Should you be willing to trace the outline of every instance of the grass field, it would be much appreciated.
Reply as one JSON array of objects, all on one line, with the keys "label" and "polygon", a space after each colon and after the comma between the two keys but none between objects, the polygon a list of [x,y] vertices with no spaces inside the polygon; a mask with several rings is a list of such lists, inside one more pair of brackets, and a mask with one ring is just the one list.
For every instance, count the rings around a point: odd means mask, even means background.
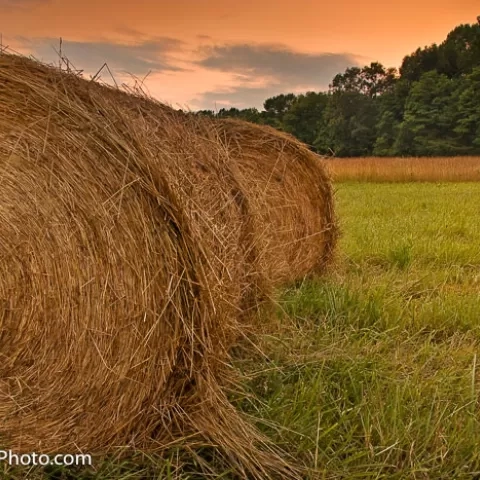
[{"label": "grass field", "polygon": [[480,477],[480,414],[478,396],[480,389],[480,350],[480,184],[406,184],[344,183],[338,185],[337,201],[343,234],[336,273],[327,280],[312,282],[284,293],[281,305],[285,328],[281,338],[265,338],[264,350],[269,352],[271,366],[259,365],[249,386],[261,399],[250,404],[250,409],[265,420],[279,422],[285,429],[264,428],[280,443],[288,444],[291,454],[318,470],[311,478],[469,478]]},{"label": "grass field", "polygon": [[[260,356],[236,363],[245,374],[247,395],[234,401],[242,410],[258,419],[257,425],[293,457],[311,468],[306,478],[384,479],[463,479],[480,478],[480,349],[480,183],[338,183],[337,200],[342,233],[336,267],[327,279],[307,282],[283,292],[278,307],[279,333],[258,339],[267,359]],[[147,479],[200,478],[182,467],[174,452],[170,461],[145,460],[141,468],[113,461],[98,465],[96,475],[82,475],[71,470],[53,471],[42,478]]]}]

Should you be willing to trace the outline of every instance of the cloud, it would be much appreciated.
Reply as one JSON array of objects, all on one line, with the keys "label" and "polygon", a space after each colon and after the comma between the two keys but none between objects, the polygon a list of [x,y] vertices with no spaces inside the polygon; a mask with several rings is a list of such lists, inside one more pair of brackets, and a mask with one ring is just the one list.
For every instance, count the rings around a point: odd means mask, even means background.
[{"label": "cloud", "polygon": [[314,54],[298,52],[281,45],[268,45],[234,44],[230,45],[203,47],[201,51],[205,57],[196,63],[205,68],[224,71],[255,77],[261,76],[270,78],[272,82],[299,86],[306,85],[328,85],[336,74],[342,72],[349,67],[358,64],[355,56],[351,54],[325,53]]},{"label": "cloud", "polygon": [[235,44],[229,45],[204,47],[199,50],[203,55],[203,59],[197,61],[196,64],[207,69],[225,72],[229,72],[237,85],[221,89],[206,91],[191,102],[201,108],[219,108],[233,106],[240,108],[251,107],[262,109],[264,101],[268,98],[281,93],[298,93],[311,90],[316,91],[326,90],[336,74],[344,72],[346,68],[359,64],[356,56],[351,54],[343,54],[321,53],[314,54],[298,52],[281,45],[259,45]]},{"label": "cloud", "polygon": [[[64,39],[61,51],[70,61],[75,68],[83,70],[86,74],[94,75],[106,62],[119,82],[130,81],[126,72],[141,78],[152,71],[146,86],[150,89],[156,86],[151,82],[162,82],[162,95],[166,95],[167,84],[174,91],[178,90],[177,83],[196,85],[193,90],[184,86],[175,96],[195,108],[220,108],[229,106],[262,108],[266,98],[282,93],[326,90],[334,75],[357,63],[356,56],[349,54],[318,53],[314,54],[295,51],[283,45],[228,44],[224,45],[212,45],[210,37],[197,35],[197,48],[192,51],[192,46],[177,38],[149,36],[122,24],[113,31],[114,38],[100,38],[93,42],[71,41]],[[55,52],[59,47],[59,40],[55,38],[20,38],[22,47],[40,60],[49,63],[58,63],[58,57]],[[108,73],[104,72],[101,78],[109,83]],[[185,88],[190,91],[186,98],[182,92]],[[209,41],[210,45],[205,45],[202,41]],[[210,83],[204,80],[211,76]]]},{"label": "cloud", "polygon": [[[150,39],[134,44],[118,43],[107,41],[85,42],[62,40],[62,54],[68,58],[77,69],[81,69],[88,73],[95,73],[106,62],[113,71],[120,72],[125,72],[141,76],[146,75],[149,71],[156,72],[176,72],[183,71],[183,68],[175,64],[175,59],[171,56],[182,47],[183,41],[167,37]],[[34,56],[45,62],[58,62],[58,57],[55,51],[59,49],[59,39],[53,38],[42,38],[28,39],[22,38],[22,46],[27,46]]]}]

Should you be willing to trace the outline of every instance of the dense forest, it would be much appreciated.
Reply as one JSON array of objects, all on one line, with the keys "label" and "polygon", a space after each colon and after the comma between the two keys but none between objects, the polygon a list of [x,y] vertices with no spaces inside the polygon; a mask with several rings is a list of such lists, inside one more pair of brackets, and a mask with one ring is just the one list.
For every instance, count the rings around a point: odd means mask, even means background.
[{"label": "dense forest", "polygon": [[344,157],[353,156],[427,156],[480,155],[480,19],[478,24],[458,26],[450,32],[443,43],[420,48],[403,59],[400,69],[388,68],[376,62],[362,68],[352,67],[334,77],[327,92],[309,92],[298,95],[291,93],[278,95],[265,100],[263,112],[251,107],[241,110],[236,108],[222,109],[217,112],[206,110],[195,112],[200,115],[241,118],[256,123],[267,124],[292,134],[309,145],[316,152]]}]

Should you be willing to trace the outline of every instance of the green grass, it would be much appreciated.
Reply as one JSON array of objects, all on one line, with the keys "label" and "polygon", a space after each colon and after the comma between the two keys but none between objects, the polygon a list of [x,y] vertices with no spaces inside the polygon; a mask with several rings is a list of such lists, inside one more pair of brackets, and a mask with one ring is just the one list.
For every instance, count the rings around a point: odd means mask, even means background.
[{"label": "green grass", "polygon": [[[259,357],[236,361],[247,377],[245,388],[247,394],[234,400],[237,406],[257,419],[258,427],[299,462],[310,468],[307,478],[386,479],[462,479],[480,478],[480,365],[480,223],[480,184],[389,184],[338,184],[337,203],[342,233],[336,270],[326,279],[307,282],[283,292],[278,305],[279,333],[259,337],[260,346],[269,359]],[[112,461],[96,466],[97,473],[81,475],[67,469],[43,474],[37,478],[147,479],[197,478],[194,464],[183,465],[174,454],[166,460],[147,458],[135,466]]]},{"label": "green grass", "polygon": [[[311,478],[410,478],[429,479],[480,478],[480,369],[477,365],[480,342],[480,184],[339,184],[337,198],[342,233],[336,272],[328,279],[304,284],[283,294],[279,308],[284,327],[280,338],[264,337],[263,346],[275,369],[249,364],[251,379],[249,387],[259,400],[243,403],[245,408],[264,420],[259,426],[294,456],[312,468]],[[285,429],[271,427],[273,420]]]}]

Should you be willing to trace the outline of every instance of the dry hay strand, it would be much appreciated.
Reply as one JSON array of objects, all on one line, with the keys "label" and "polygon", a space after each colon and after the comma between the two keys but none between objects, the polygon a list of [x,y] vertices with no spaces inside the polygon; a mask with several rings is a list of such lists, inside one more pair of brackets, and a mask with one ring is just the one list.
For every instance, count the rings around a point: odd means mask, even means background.
[{"label": "dry hay strand", "polygon": [[297,475],[230,404],[224,392],[231,378],[227,351],[243,329],[237,318],[253,277],[245,248],[239,244],[245,239],[244,214],[222,150],[200,138],[171,109],[143,101],[15,55],[0,55],[0,379],[0,444],[17,452],[71,453],[80,451],[103,455],[125,447],[156,452],[175,442],[215,446],[242,477],[265,478],[276,473],[285,478]]},{"label": "dry hay strand", "polygon": [[291,136],[267,126],[257,125],[234,119],[227,119],[216,121],[205,118],[204,121],[215,125],[209,129],[214,131],[218,142],[226,149],[237,170],[237,176],[249,200],[255,226],[259,268],[264,276],[267,285],[277,285],[300,280],[307,276],[325,273],[333,258],[338,232],[334,209],[334,197],[330,175],[322,158],[312,152],[303,144]]}]

